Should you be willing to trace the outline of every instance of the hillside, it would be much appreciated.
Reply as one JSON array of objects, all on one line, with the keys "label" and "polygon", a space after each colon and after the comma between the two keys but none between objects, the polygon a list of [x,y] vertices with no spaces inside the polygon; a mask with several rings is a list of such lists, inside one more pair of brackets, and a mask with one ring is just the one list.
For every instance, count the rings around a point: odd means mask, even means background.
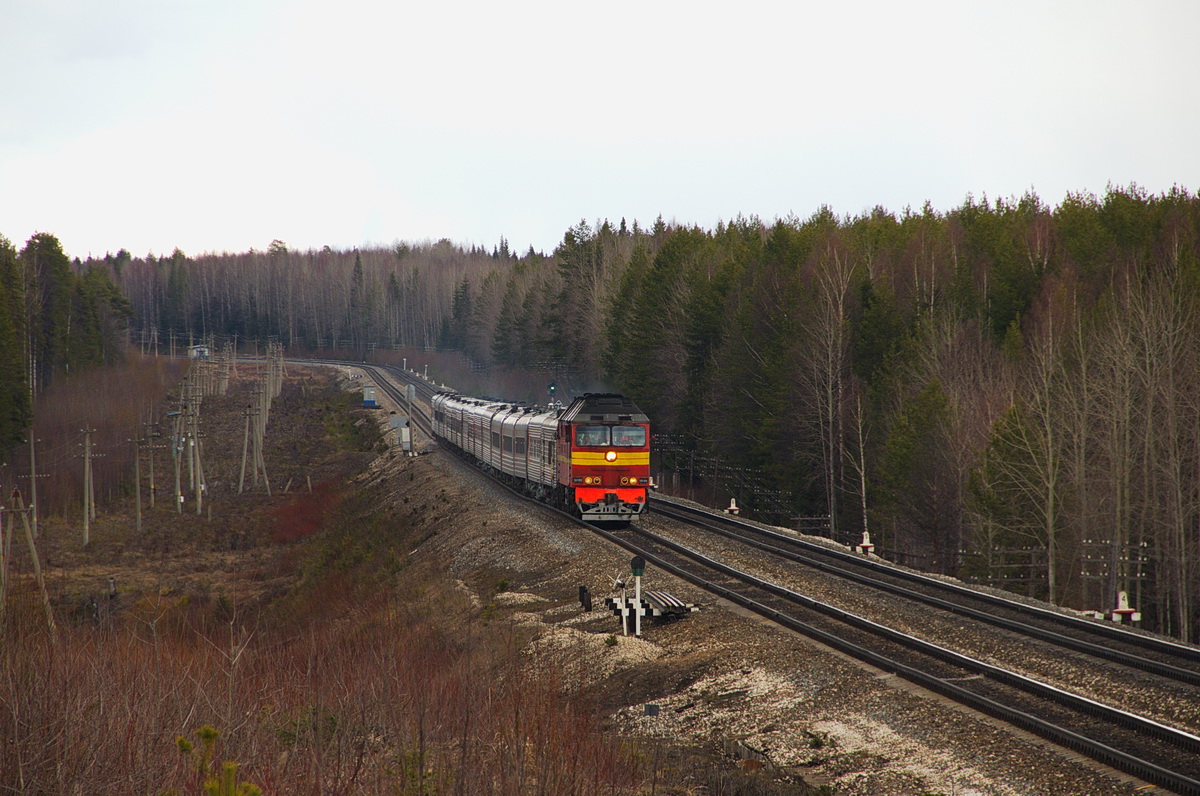
[{"label": "hillside", "polygon": [[[20,593],[0,653],[10,695],[0,710],[0,726],[11,741],[0,752],[0,785],[22,791],[197,792],[207,757],[241,762],[240,777],[273,793],[375,793],[734,794],[1123,793],[1132,791],[1034,740],[1018,737],[759,621],[743,617],[684,584],[650,571],[651,583],[705,609],[673,624],[649,626],[643,639],[620,636],[616,620],[601,609],[583,613],[576,598],[581,583],[601,598],[628,555],[578,528],[517,502],[426,442],[416,459],[382,451],[375,424],[387,416],[354,407],[358,397],[329,381],[335,371],[291,367],[272,414],[265,454],[275,493],[236,496],[245,383],[203,406],[212,515],[176,514],[159,503],[137,535],[131,506],[96,522],[88,550],[81,549],[74,520],[47,521],[40,544],[61,627],[57,646],[49,644],[30,593]],[[180,753],[175,740],[208,725],[221,733],[209,752]]]}]

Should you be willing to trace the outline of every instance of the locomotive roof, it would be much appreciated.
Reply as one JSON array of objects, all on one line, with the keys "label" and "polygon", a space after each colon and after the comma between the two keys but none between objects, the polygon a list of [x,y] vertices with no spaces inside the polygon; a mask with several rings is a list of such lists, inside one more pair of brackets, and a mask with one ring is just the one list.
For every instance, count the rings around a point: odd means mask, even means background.
[{"label": "locomotive roof", "polygon": [[[628,397],[613,393],[587,393],[575,399],[566,409],[559,412],[560,419],[566,422],[623,422],[646,423],[650,420]],[[466,396],[450,391],[439,393],[439,396],[466,404],[491,408],[499,412],[510,413],[519,412],[543,414],[557,411],[552,407],[531,406],[515,402],[507,402],[497,399]]]},{"label": "locomotive roof", "polygon": [[586,393],[573,401],[562,414],[561,419],[565,422],[625,422],[646,423],[650,420],[627,396],[611,393]]}]

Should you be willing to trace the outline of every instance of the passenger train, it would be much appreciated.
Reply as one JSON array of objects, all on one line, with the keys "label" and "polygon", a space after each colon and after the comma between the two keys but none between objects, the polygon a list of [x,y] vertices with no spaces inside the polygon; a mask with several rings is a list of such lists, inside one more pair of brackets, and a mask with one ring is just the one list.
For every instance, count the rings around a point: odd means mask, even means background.
[{"label": "passenger train", "polygon": [[531,496],[572,513],[586,521],[627,523],[647,510],[650,479],[650,430],[648,418],[628,397],[609,393],[587,393],[565,407],[533,407],[441,392],[432,400],[434,436],[468,459],[493,472]]}]

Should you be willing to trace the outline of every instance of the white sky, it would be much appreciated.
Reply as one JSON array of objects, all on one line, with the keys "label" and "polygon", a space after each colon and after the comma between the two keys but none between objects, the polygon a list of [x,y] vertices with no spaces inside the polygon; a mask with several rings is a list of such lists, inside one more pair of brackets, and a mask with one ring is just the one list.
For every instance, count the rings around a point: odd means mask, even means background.
[{"label": "white sky", "polygon": [[1012,197],[1032,188],[1051,206],[1071,191],[1103,193],[1108,182],[1162,192],[1176,185],[1200,190],[1200,4],[1192,0],[941,2],[568,2],[364,2],[353,0],[0,0],[0,232],[20,248],[34,231],[55,233],[71,256],[154,253],[262,250],[276,237],[294,249],[356,246],[441,238],[493,247],[503,234],[518,253],[531,245],[548,253],[580,218],[652,222],[656,216],[709,227],[740,213],[770,220],[792,213],[804,218],[825,203],[840,215],[932,203],[940,211],[959,206],[967,194]]}]

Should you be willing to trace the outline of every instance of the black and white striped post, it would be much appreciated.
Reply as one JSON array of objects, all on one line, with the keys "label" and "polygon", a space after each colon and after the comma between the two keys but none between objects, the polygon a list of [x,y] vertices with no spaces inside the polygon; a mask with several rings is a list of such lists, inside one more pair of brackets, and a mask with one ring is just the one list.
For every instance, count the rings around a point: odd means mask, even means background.
[{"label": "black and white striped post", "polygon": [[634,618],[635,630],[634,634],[636,638],[641,638],[641,617],[644,611],[641,596],[641,579],[645,569],[645,561],[643,557],[639,556],[634,556],[631,561],[631,567],[635,580]]}]

